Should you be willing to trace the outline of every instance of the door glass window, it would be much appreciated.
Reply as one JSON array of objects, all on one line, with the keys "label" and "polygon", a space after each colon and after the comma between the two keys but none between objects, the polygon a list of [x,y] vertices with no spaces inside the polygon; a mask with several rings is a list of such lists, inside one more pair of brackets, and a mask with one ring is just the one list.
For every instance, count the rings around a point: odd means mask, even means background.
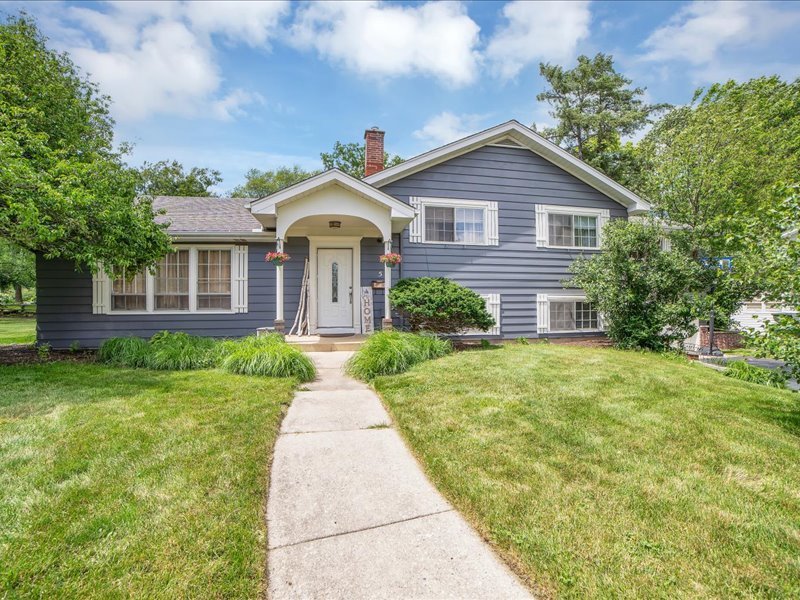
[{"label": "door glass window", "polygon": [[331,269],[331,293],[332,303],[337,303],[338,301],[339,282],[338,281],[338,263],[333,261]]}]

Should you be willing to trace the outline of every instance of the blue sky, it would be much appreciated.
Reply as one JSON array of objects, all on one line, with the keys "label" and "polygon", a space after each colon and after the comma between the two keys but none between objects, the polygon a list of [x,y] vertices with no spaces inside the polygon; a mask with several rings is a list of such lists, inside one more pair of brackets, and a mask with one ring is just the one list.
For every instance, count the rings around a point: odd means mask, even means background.
[{"label": "blue sky", "polygon": [[526,124],[549,124],[548,108],[535,100],[544,85],[537,72],[540,60],[571,66],[578,54],[612,53],[618,69],[646,89],[650,102],[688,103],[695,88],[728,78],[743,79],[773,73],[792,79],[800,75],[800,3],[598,2],[311,3],[203,2],[7,2],[0,6],[7,13],[23,9],[36,16],[54,48],[66,51],[113,98],[118,140],[135,144],[131,163],[176,158],[186,165],[218,168],[225,178],[218,190],[221,194],[241,182],[246,169],[295,164],[308,168],[319,167],[319,152],[329,150],[335,141],[361,141],[365,128],[376,125],[387,131],[387,150],[408,157],[512,117]]}]

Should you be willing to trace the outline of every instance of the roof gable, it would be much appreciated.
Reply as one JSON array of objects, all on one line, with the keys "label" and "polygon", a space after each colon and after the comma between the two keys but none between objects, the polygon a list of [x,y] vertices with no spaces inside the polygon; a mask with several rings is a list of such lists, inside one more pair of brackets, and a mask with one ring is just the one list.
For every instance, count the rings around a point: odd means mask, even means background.
[{"label": "roof gable", "polygon": [[280,206],[291,202],[330,185],[338,185],[366,199],[391,209],[392,217],[400,217],[413,218],[414,214],[413,208],[406,204],[372,186],[337,169],[332,169],[304,180],[265,197],[251,202],[249,206],[252,213],[257,214],[275,214],[275,209]]},{"label": "roof gable", "polygon": [[417,156],[393,167],[383,170],[364,179],[365,182],[378,188],[484,146],[491,145],[513,145],[525,148],[554,164],[627,208],[629,213],[634,214],[650,211],[649,203],[596,169],[578,159],[517,121],[512,120]]}]

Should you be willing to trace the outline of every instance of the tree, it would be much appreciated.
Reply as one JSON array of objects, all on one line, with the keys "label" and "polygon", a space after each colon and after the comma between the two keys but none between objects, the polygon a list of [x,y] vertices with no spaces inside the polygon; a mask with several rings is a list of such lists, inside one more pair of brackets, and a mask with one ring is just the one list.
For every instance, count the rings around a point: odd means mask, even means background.
[{"label": "tree", "polygon": [[668,349],[673,342],[684,340],[693,333],[694,297],[701,289],[699,282],[701,267],[680,251],[663,251],[660,246],[661,228],[655,224],[615,220],[604,226],[602,252],[591,257],[578,258],[570,267],[573,277],[565,285],[584,289],[587,299],[602,315],[608,336],[618,347],[663,350]]},{"label": "tree", "polygon": [[100,94],[96,85],[83,76],[66,55],[49,50],[34,21],[23,14],[0,24],[0,183],[0,237],[30,251],[40,252],[47,258],[64,258],[94,268],[98,261],[127,269],[138,269],[155,263],[169,248],[169,238],[161,226],[155,224],[152,204],[146,199],[136,201],[137,174],[127,167],[113,145],[113,120],[108,116],[109,98]]},{"label": "tree", "polygon": [[137,185],[136,190],[139,195],[156,196],[192,196],[206,197],[211,196],[210,188],[220,183],[222,179],[219,171],[206,168],[192,167],[190,171],[186,172],[182,164],[174,160],[170,161],[165,160],[154,163],[145,162],[138,171],[140,180]]},{"label": "tree", "polygon": [[[337,168],[354,177],[360,179],[364,177],[365,171],[365,145],[357,143],[343,143],[336,141],[331,152],[327,153],[321,153],[320,156],[325,170]],[[404,159],[396,155],[391,156],[387,153],[384,153],[384,169],[402,163]]]},{"label": "tree", "polygon": [[[800,184],[777,186],[773,192],[773,200],[769,208],[757,218],[751,218],[745,229],[745,236],[756,250],[745,257],[740,267],[743,277],[759,281],[762,286],[762,295],[765,300],[784,306],[790,311],[800,310],[800,237],[797,232],[800,225]],[[747,335],[748,343],[762,355],[777,358],[786,362],[794,377],[800,378],[800,315],[796,314],[777,314],[772,322],[765,322],[762,330],[752,331]]]},{"label": "tree", "polygon": [[800,79],[788,84],[777,77],[764,77],[743,83],[729,82],[712,86],[706,91],[699,89],[690,105],[672,110],[647,134],[640,145],[646,166],[642,192],[650,199],[656,212],[666,221],[677,228],[673,238],[696,258],[707,256],[735,256],[745,254],[754,248],[743,230],[750,220],[769,213],[776,184],[793,179],[800,170]]},{"label": "tree", "polygon": [[487,330],[495,324],[493,318],[486,309],[484,300],[474,291],[446,278],[433,278],[424,277],[400,279],[390,291],[390,304],[408,321],[412,331],[428,331],[433,333],[452,334],[461,333],[469,329]]},{"label": "tree", "polygon": [[644,88],[630,88],[632,81],[614,70],[612,56],[599,53],[593,58],[579,56],[576,68],[568,69],[548,63],[540,63],[540,73],[550,86],[538,95],[536,100],[548,102],[554,108],[549,114],[558,121],[554,127],[543,129],[542,134],[553,142],[562,146],[575,156],[598,168],[605,170],[610,176],[625,175],[627,169],[617,168],[618,156],[615,161],[613,154],[623,153],[630,163],[630,148],[624,150],[620,140],[639,131],[651,121],[651,117],[664,109],[668,105],[661,104],[651,105],[643,102]]},{"label": "tree", "polygon": [[248,171],[245,176],[246,182],[236,187],[230,192],[232,197],[258,198],[266,196],[299,182],[318,173],[318,171],[307,171],[296,165],[290,167],[279,167],[274,170],[261,170],[254,168]]},{"label": "tree", "polygon": [[14,289],[15,301],[20,304],[23,300],[22,293],[23,288],[32,288],[35,284],[35,257],[32,253],[4,240],[0,239],[0,291],[10,287]]}]

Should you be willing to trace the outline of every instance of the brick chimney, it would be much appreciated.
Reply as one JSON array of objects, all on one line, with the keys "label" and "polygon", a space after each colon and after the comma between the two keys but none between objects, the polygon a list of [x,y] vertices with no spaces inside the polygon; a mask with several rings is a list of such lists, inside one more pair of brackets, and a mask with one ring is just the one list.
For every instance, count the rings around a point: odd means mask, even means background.
[{"label": "brick chimney", "polygon": [[365,178],[384,169],[384,138],[385,132],[378,129],[378,127],[374,127],[366,130],[364,135],[365,143]]}]

